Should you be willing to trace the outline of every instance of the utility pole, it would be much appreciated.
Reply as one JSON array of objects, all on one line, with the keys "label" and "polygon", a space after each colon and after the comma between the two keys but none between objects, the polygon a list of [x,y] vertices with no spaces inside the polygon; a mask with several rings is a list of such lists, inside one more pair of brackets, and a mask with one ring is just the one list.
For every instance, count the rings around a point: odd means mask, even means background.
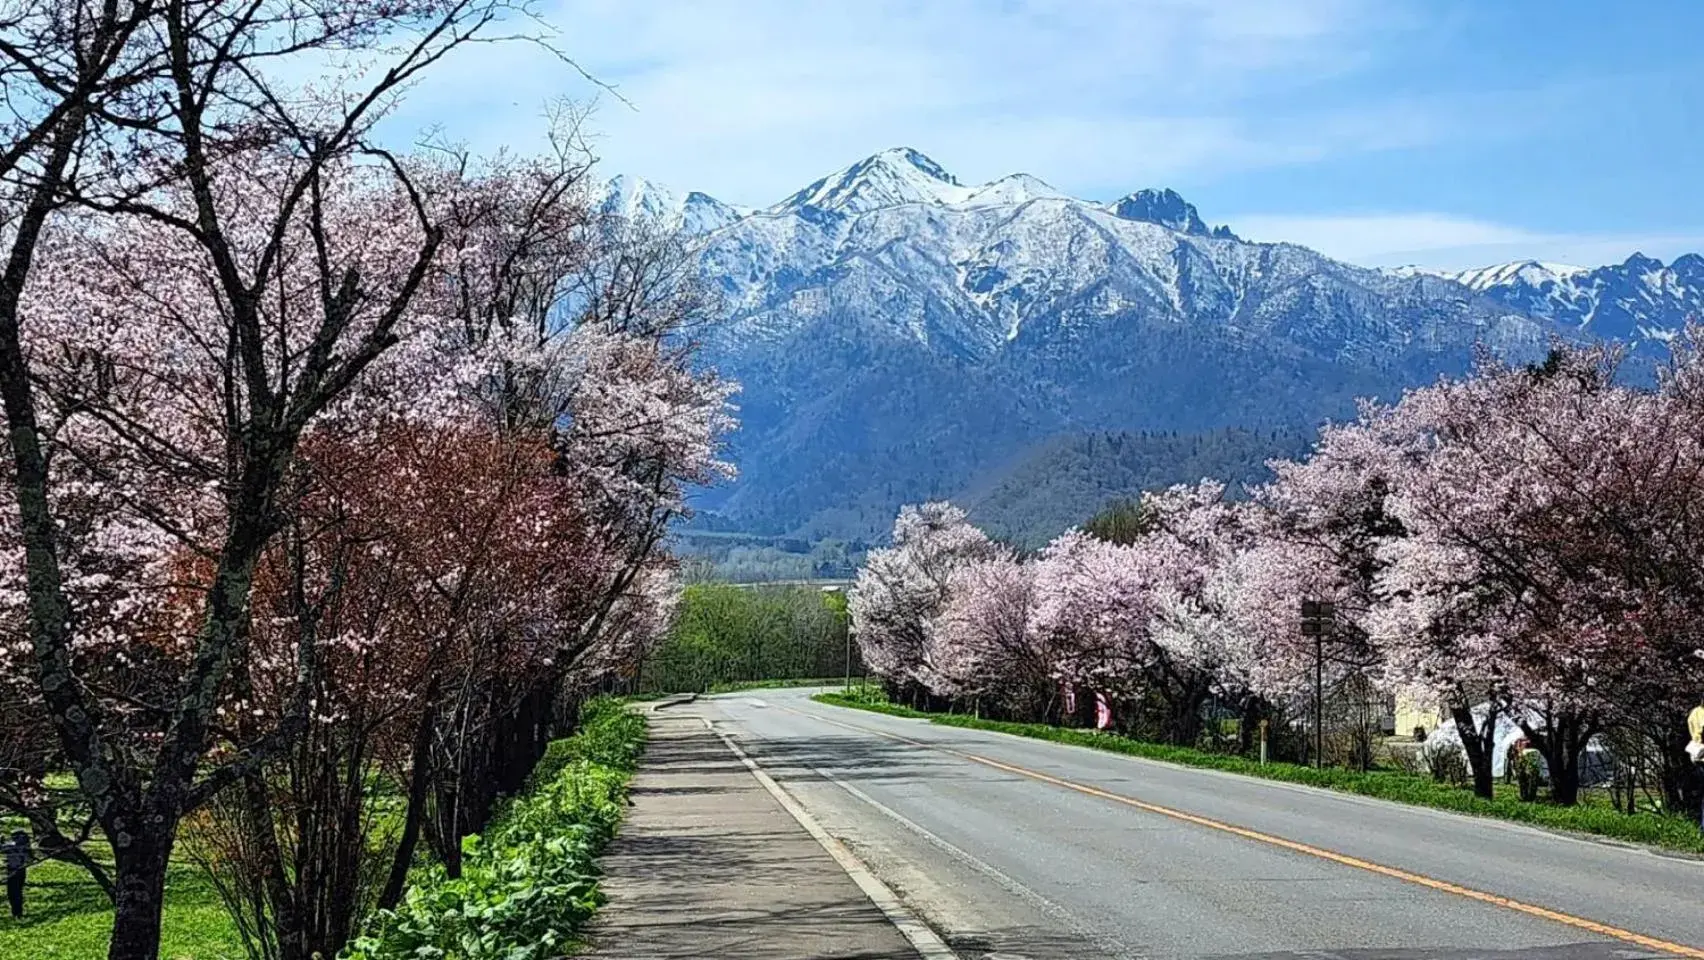
[{"label": "utility pole", "polygon": [[1315,721],[1315,767],[1323,769],[1323,641],[1331,631],[1335,615],[1335,604],[1327,601],[1302,600],[1301,605],[1301,631],[1303,635],[1313,637],[1315,641],[1315,701],[1314,705]]},{"label": "utility pole", "polygon": [[856,588],[855,585],[849,585],[844,592],[847,604],[845,624],[846,636],[845,665],[845,692],[850,693],[851,689],[853,633],[854,629],[850,611],[850,599]]}]

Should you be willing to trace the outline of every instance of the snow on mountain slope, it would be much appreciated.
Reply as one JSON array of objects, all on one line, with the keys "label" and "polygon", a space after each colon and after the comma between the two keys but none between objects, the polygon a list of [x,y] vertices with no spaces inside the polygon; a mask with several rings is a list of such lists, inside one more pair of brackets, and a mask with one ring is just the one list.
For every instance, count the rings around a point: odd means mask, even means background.
[{"label": "snow on mountain slope", "polygon": [[977,187],[961,202],[965,204],[1019,204],[1035,199],[1068,199],[1065,195],[1039,179],[1028,174],[1016,173]]},{"label": "snow on mountain slope", "polygon": [[1567,284],[1580,274],[1589,272],[1588,268],[1569,265],[1529,260],[1524,260],[1472,269],[1444,275],[1477,291],[1519,283],[1537,286],[1548,284]]},{"label": "snow on mountain slope", "polygon": [[912,148],[890,148],[814,182],[769,210],[779,213],[795,212],[804,209],[854,215],[898,204],[917,203],[958,203],[968,198],[973,191],[960,183],[932,160]]},{"label": "snow on mountain slope", "polygon": [[639,216],[661,216],[699,234],[698,267],[729,313],[706,333],[707,360],[742,382],[740,431],[733,441],[741,479],[704,497],[700,506],[745,529],[810,536],[870,536],[887,527],[899,503],[950,494],[1050,438],[1097,430],[1294,429],[1352,415],[1356,397],[1393,397],[1404,388],[1468,368],[1481,345],[1517,361],[1539,358],[1553,339],[1614,338],[1657,346],[1704,304],[1704,257],[1684,256],[1668,266],[1637,255],[1621,265],[1589,269],[1525,261],[1456,274],[1360,268],[1293,244],[1244,242],[1224,227],[1211,228],[1175,190],[1140,190],[1108,204],[1074,199],[1023,173],[968,187],[920,152],[896,147],[854,163],[765,208],[745,212],[696,193],[683,198],[641,181],[620,184],[609,196]]},{"label": "snow on mountain slope", "polygon": [[735,222],[749,212],[722,202],[695,190],[681,198],[668,188],[641,177],[618,174],[593,192],[593,206],[606,212],[629,219],[660,222],[671,229],[679,228],[690,234],[706,234]]},{"label": "snow on mountain slope", "polygon": [[1658,260],[1635,253],[1623,263],[1591,268],[1527,261],[1513,262],[1454,274],[1452,279],[1508,307],[1600,338],[1639,342],[1668,340],[1690,319],[1704,317],[1704,259],[1695,254],[1683,255],[1667,266]]},{"label": "snow on mountain slope", "polygon": [[1210,230],[1193,207],[1173,191],[1143,190],[1106,205],[1068,198],[1032,177],[1015,175],[970,189],[915,150],[897,149],[873,155],[707,237],[701,267],[734,309],[725,336],[747,353],[832,313],[884,336],[902,336],[955,356],[989,358],[1028,330],[1040,337],[1050,329],[1133,313],[1259,335],[1276,335],[1325,353],[1367,356],[1446,343],[1457,346],[1485,338],[1529,344],[1543,341],[1549,331],[1443,278],[1405,278],[1340,263],[1293,245],[1243,243],[1226,229]]}]

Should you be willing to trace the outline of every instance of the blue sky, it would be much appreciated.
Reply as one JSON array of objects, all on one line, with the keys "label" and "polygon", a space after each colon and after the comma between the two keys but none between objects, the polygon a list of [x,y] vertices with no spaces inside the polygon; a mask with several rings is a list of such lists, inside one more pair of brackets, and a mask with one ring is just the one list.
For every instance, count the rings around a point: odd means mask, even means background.
[{"label": "blue sky", "polygon": [[1695,46],[1704,32],[1704,2],[1655,0],[1636,5],[1578,0],[950,0],[904,3],[885,0],[544,0],[539,10],[558,47],[627,102],[524,44],[470,47],[422,84],[392,127],[409,131],[432,123],[478,147],[536,145],[543,103],[557,95],[596,103],[591,125],[604,173],[628,172],[744,205],[768,205],[815,178],[885,147],[907,144],[929,155],[968,184],[1023,170],[1077,196],[1109,199],[1144,186],[1173,186],[1198,205],[1204,218],[1258,240],[1295,240],[1355,262],[1460,267],[1526,257],[1590,264],[1622,260],[1635,249],[1665,259],[1704,247],[1704,196],[1697,171],[1704,138],[1704,66]]}]

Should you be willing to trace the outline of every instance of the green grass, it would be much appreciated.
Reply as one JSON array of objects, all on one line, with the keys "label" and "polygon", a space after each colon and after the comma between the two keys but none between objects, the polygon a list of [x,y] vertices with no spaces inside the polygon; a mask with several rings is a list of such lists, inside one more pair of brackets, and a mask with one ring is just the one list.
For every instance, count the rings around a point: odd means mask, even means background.
[{"label": "green grass", "polygon": [[[741,681],[718,681],[713,683],[703,692],[707,695],[740,692],[751,690],[827,686],[842,686],[846,680],[843,676],[823,678],[794,678]],[[623,702],[634,703],[647,702],[698,691],[675,691],[671,692],[650,692],[628,695],[620,698]]]},{"label": "green grass", "polygon": [[726,682],[719,682],[712,684],[708,692],[712,694],[739,692],[749,690],[828,686],[842,686],[846,679],[842,676],[830,678],[805,678]]},{"label": "green grass", "polygon": [[[26,916],[17,922],[0,906],[0,957],[36,960],[94,960],[105,958],[112,925],[111,904],[82,868],[50,860],[30,868],[26,889]],[[241,960],[244,954],[240,939],[218,895],[200,869],[188,863],[174,864],[169,872],[163,922],[161,960]]]},{"label": "green grass", "polygon": [[413,885],[395,911],[379,911],[343,955],[346,960],[412,960],[453,957],[462,960],[553,960],[580,949],[579,932],[603,901],[595,860],[626,812],[626,787],[642,753],[647,721],[612,697],[599,697],[582,705],[580,729],[570,738],[554,742],[529,779],[529,785],[501,809],[483,834],[466,839],[462,874],[453,880],[437,865]]},{"label": "green grass", "polygon": [[879,690],[864,694],[822,693],[812,699],[828,704],[926,720],[942,725],[990,731],[1084,747],[1177,764],[1313,786],[1392,801],[1517,822],[1693,853],[1704,853],[1704,836],[1692,818],[1649,813],[1625,814],[1597,803],[1568,807],[1539,802],[1526,802],[1503,794],[1490,801],[1476,796],[1470,790],[1404,772],[1390,771],[1361,772],[1335,768],[1319,769],[1288,763],[1261,763],[1244,757],[1147,742],[1086,730],[1039,724],[982,720],[969,715],[928,713],[881,701]]},{"label": "green grass", "polygon": [[[28,873],[25,918],[15,922],[0,902],[0,960],[99,960],[106,956],[113,920],[111,904],[84,870],[56,860],[33,864]],[[162,930],[161,960],[247,960],[240,938],[220,897],[203,870],[188,861],[174,862],[168,873]],[[589,724],[576,737],[553,743],[531,778],[529,793],[575,762],[594,762],[628,772],[635,766],[643,735],[644,719],[624,714],[617,716],[606,708],[600,722]],[[90,843],[87,850],[110,867],[110,854],[102,843]],[[434,866],[424,857],[411,876],[425,876]],[[0,834],[23,824],[0,818]],[[55,775],[55,786],[73,787],[66,776]]]}]

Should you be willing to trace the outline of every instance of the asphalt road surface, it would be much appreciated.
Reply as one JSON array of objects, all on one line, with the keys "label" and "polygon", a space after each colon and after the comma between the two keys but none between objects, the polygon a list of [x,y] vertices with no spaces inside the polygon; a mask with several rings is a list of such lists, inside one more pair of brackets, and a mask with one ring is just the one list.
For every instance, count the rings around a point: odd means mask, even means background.
[{"label": "asphalt road surface", "polygon": [[833,835],[842,840],[965,958],[1190,957],[1493,960],[1586,960],[1662,956],[1704,957],[1704,862],[1519,826],[997,734],[966,730],[812,703],[809,690],[766,690],[711,698],[690,706],[732,737]]}]

